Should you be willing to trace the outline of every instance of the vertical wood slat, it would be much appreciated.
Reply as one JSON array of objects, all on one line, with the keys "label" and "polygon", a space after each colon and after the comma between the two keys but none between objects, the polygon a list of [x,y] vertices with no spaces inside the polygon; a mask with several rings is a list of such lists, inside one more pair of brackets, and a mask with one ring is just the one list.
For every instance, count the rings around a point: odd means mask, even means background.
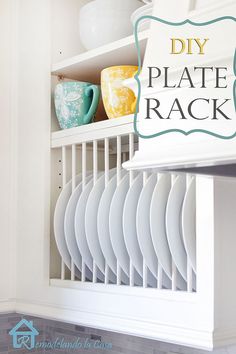
[{"label": "vertical wood slat", "polygon": [[85,189],[86,181],[87,165],[87,158],[86,143],[84,143],[86,142],[82,143],[82,187],[83,191]]},{"label": "vertical wood slat", "polygon": [[121,285],[121,271],[122,271],[118,261],[117,259],[117,285]]},{"label": "vertical wood slat", "polygon": [[[117,136],[117,186],[118,186],[121,180],[121,136]],[[117,285],[121,285],[121,269],[118,260],[117,261]]]},{"label": "vertical wood slat", "polygon": [[67,176],[66,170],[67,166],[66,155],[66,148],[64,145],[62,148],[62,187],[64,188],[66,184]]},{"label": "vertical wood slat", "polygon": [[93,283],[96,283],[97,281],[97,267],[95,262],[93,259]]},{"label": "vertical wood slat", "polygon": [[[82,190],[84,190],[86,185],[86,181],[87,163],[87,155],[86,144],[84,141],[82,144]],[[82,255],[82,271],[81,278],[82,282],[85,282],[86,280],[86,266]]]},{"label": "vertical wood slat", "polygon": [[[71,150],[72,156],[71,155],[72,162],[72,193],[73,193],[76,187],[76,146],[74,143],[72,146],[72,152]],[[75,280],[75,266],[72,259],[71,260],[71,280]]]},{"label": "vertical wood slat", "polygon": [[105,167],[105,188],[108,184],[109,180],[109,139],[107,138],[105,138],[104,145],[105,145],[104,148],[104,154],[105,154],[104,159],[105,163],[104,161]]},{"label": "vertical wood slat", "polygon": [[95,185],[97,181],[98,173],[98,145],[96,140],[94,141],[93,142],[93,184]]},{"label": "vertical wood slat", "polygon": [[[61,158],[62,164],[62,188],[64,188],[66,184],[66,178],[67,180],[66,171],[66,148],[64,145],[62,148],[62,160]],[[65,265],[62,259],[61,260],[61,280],[64,280],[65,278]]]},{"label": "vertical wood slat", "polygon": [[[93,185],[95,185],[97,181],[98,175],[98,144],[96,140],[94,140],[93,143]],[[97,267],[95,262],[93,259],[93,283],[96,283],[97,281]]]},{"label": "vertical wood slat", "polygon": [[[148,274],[148,270],[147,266],[145,262],[145,260],[143,260],[143,287],[146,288],[147,288],[148,281],[147,280]],[[148,174],[147,171],[144,171],[143,174],[143,186],[145,186],[148,178]]]},{"label": "vertical wood slat", "polygon": [[148,269],[146,265],[145,261],[143,261],[143,287],[146,288],[147,288],[148,280],[147,281],[148,273]]},{"label": "vertical wood slat", "polygon": [[[105,176],[105,188],[106,188],[109,182],[109,139],[107,138],[105,138],[104,143],[104,158]],[[105,258],[105,284],[108,284],[109,282],[109,267]]]},{"label": "vertical wood slat", "polygon": [[[130,134],[129,135],[129,159],[131,160],[133,158],[134,154],[134,134],[132,133]],[[131,260],[130,261],[130,286],[134,286],[134,276],[135,270]],[[134,178],[134,172],[135,171],[131,170],[129,172],[129,183],[130,187],[132,186]]]},{"label": "vertical wood slat", "polygon": [[[189,257],[187,257],[187,290],[188,292],[192,292],[193,290],[193,272],[190,260],[189,261]],[[186,177],[186,193],[187,191],[189,186],[191,182],[193,177],[189,174],[187,174]]]},{"label": "vertical wood slat", "polygon": [[[130,134],[129,135],[129,159],[131,160],[133,158],[134,154],[134,134],[132,133]],[[134,178],[134,172],[135,171],[131,170],[129,172],[130,183],[130,187],[132,185]]]},{"label": "vertical wood slat", "polygon": [[[87,157],[86,144],[84,141],[82,144],[82,190],[84,191],[86,185],[86,181],[87,165]],[[81,277],[81,281],[84,282],[86,281],[86,267],[83,256],[82,254],[82,264]]]},{"label": "vertical wood slat", "polygon": [[[162,289],[163,274],[163,270],[161,265],[158,259],[157,279],[157,287],[158,289]],[[161,173],[157,173],[157,184],[162,175]]]},{"label": "vertical wood slat", "polygon": [[[176,285],[177,269],[173,259],[172,257],[172,291],[176,291],[177,287]],[[176,178],[178,177],[174,174],[172,174],[171,177],[171,184],[173,187]]]},{"label": "vertical wood slat", "polygon": [[121,156],[121,136],[117,136],[117,186],[118,186],[121,180],[121,163],[122,165]]},{"label": "vertical wood slat", "polygon": [[62,259],[61,260],[61,280],[65,280],[65,265]]},{"label": "vertical wood slat", "polygon": [[72,194],[76,187],[76,171],[77,165],[76,156],[77,158],[76,151],[76,146],[74,143],[72,146]]},{"label": "vertical wood slat", "polygon": [[162,284],[163,274],[163,270],[159,262],[158,264],[157,279],[157,287],[158,289],[162,289]]}]

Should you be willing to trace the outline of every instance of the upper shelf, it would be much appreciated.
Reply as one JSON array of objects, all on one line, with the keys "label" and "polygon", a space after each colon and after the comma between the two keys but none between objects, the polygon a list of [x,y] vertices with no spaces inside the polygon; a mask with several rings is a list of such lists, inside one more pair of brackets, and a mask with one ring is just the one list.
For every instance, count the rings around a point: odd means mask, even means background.
[{"label": "upper shelf", "polygon": [[[52,68],[52,75],[60,75],[66,78],[88,81],[99,83],[101,70],[107,67],[117,65],[137,65],[138,57],[135,42],[134,35],[130,36],[103,46],[62,61],[53,65]],[[138,33],[141,52],[143,57],[145,50],[149,32],[148,30]]]},{"label": "upper shelf", "polygon": [[58,131],[51,134],[51,147],[54,148],[76,144],[80,144],[84,142],[90,142],[94,140],[101,140],[107,138],[112,138],[121,135],[126,135],[134,132],[133,123],[134,119],[134,115],[133,114],[125,116],[119,118],[111,119],[106,120],[77,127]]}]

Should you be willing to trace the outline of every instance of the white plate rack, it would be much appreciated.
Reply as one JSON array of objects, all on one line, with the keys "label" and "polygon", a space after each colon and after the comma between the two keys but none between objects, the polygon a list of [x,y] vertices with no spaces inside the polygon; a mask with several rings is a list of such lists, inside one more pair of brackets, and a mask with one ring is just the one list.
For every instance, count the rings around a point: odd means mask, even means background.
[{"label": "white plate rack", "polygon": [[52,133],[52,229],[51,252],[51,278],[71,281],[77,283],[129,287],[155,288],[160,290],[185,291],[196,292],[196,210],[195,179],[194,175],[149,171],[127,171],[122,167],[122,163],[133,157],[134,151],[138,148],[137,139],[133,132],[132,116],[115,120],[105,121],[63,131]]},{"label": "white plate rack", "polygon": [[[152,165],[156,168],[160,164],[149,165],[154,151],[152,147],[143,149],[143,145],[133,161],[133,168],[139,168],[142,151],[147,153],[144,158],[150,169],[145,171],[125,172],[121,165],[138,148],[137,139],[133,134],[133,117],[131,116],[52,133],[51,215],[50,282],[50,301],[54,304],[51,312],[46,308],[46,315],[87,326],[210,350],[214,347],[235,343],[236,333],[236,318],[234,272],[235,268],[236,190],[235,178],[225,178],[225,172],[231,168],[220,167],[221,177],[213,176],[204,170],[185,173],[175,172],[163,173],[151,170]],[[99,83],[101,69],[112,65],[137,64],[137,54],[132,36],[87,53],[72,57],[52,66],[52,74],[67,78]],[[71,208],[79,201],[77,224],[77,233],[82,236],[83,243],[69,238],[70,232],[63,236],[65,212],[61,222],[62,239],[69,249],[62,258],[56,244],[53,227],[55,206],[70,180],[67,197]],[[233,1],[223,1],[220,6],[194,11],[187,16],[201,22],[209,18],[222,16],[221,12],[234,13]],[[96,217],[95,203],[88,199],[98,182],[102,190]],[[144,31],[139,36],[143,58],[149,33]],[[123,216],[121,207],[115,218],[119,197],[123,197]],[[166,2],[158,3],[158,13],[165,12]],[[74,225],[73,218],[67,216],[67,225]],[[91,208],[86,217],[86,197]],[[97,228],[93,243],[93,236],[97,217]],[[182,3],[183,13],[188,2]],[[52,130],[57,129],[53,118]],[[213,169],[218,175],[219,165]],[[63,45],[60,37],[58,49]],[[124,195],[115,191],[123,189]],[[175,158],[167,163],[176,163]],[[104,173],[104,182],[99,180]],[[101,252],[96,253],[97,244]],[[107,239],[107,229],[111,237]]]}]

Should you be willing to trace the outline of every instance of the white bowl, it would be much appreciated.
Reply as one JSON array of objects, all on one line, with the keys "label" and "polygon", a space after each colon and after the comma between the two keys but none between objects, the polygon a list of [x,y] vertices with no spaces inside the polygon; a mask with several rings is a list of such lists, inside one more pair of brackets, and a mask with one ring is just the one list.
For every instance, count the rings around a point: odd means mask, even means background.
[{"label": "white bowl", "polygon": [[93,49],[103,45],[120,39],[130,35],[133,33],[133,28],[130,19],[131,14],[139,7],[142,6],[142,2],[138,0],[96,0],[87,4],[81,8],[79,19],[79,25],[80,35],[82,43],[87,50]]},{"label": "white bowl", "polygon": [[[131,21],[133,25],[134,27],[136,22],[140,17],[145,16],[152,15],[153,8],[153,4],[151,3],[148,4],[143,6],[142,6],[134,11],[131,16]],[[139,23],[138,27],[138,31],[142,31],[148,29],[150,26],[150,19],[144,19]]]}]

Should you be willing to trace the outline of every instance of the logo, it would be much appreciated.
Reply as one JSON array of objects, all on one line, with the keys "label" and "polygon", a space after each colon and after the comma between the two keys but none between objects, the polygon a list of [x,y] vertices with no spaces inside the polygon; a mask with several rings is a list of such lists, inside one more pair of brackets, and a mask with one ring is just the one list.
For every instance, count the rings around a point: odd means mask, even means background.
[{"label": "logo", "polygon": [[17,323],[17,325],[8,333],[12,336],[13,340],[13,347],[17,349],[21,348],[25,348],[29,350],[33,349],[35,346],[35,339],[38,334],[39,336],[39,332],[33,327],[33,322],[31,321],[27,321],[26,319],[22,319],[21,321]]},{"label": "logo", "polygon": [[15,325],[9,333],[13,339],[13,348],[19,349],[22,348],[29,350],[35,349],[52,350],[74,350],[76,351],[82,349],[108,350],[112,350],[112,343],[108,342],[102,342],[100,338],[96,340],[89,338],[82,338],[78,337],[73,341],[66,341],[64,337],[58,337],[53,341],[36,341],[36,338],[40,333],[34,328],[33,323],[34,322],[23,319]]}]

